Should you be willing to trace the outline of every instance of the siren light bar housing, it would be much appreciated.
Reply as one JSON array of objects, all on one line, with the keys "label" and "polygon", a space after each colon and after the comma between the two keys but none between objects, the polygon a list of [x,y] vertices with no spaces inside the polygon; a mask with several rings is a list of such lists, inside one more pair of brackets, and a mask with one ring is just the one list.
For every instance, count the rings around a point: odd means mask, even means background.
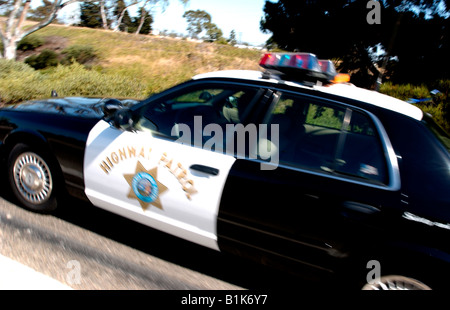
[{"label": "siren light bar housing", "polygon": [[327,84],[332,82],[338,74],[332,61],[328,60],[319,60],[314,54],[308,53],[265,53],[260,62],[260,66],[266,70],[265,75],[268,79],[274,75],[278,76],[284,80],[306,83],[311,83],[315,84],[318,81]]}]

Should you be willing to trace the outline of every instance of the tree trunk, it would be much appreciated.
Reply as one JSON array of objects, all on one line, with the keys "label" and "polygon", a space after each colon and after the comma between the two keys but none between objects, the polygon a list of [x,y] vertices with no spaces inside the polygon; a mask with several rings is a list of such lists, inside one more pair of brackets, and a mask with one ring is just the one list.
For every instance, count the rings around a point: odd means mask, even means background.
[{"label": "tree trunk", "polygon": [[115,32],[119,31],[119,29],[125,14],[128,9],[133,6],[138,4],[139,0],[135,0],[130,4],[125,6],[124,8],[121,12],[117,21],[117,25],[114,27],[113,31]]},{"label": "tree trunk", "polygon": [[140,22],[138,27],[135,33],[135,35],[138,35],[140,32],[142,28],[144,23],[147,16],[147,13],[145,9],[143,7],[142,10]]},{"label": "tree trunk", "polygon": [[100,9],[102,21],[102,25],[105,30],[108,30],[108,23],[106,15],[105,6],[105,0],[101,0],[103,1],[100,1]]},{"label": "tree trunk", "polygon": [[61,9],[70,4],[80,0],[68,0],[64,3],[63,0],[54,0],[49,11],[49,15],[43,20],[30,27],[26,28],[24,27],[24,23],[27,17],[28,11],[32,0],[27,0],[24,2],[21,0],[15,0],[10,13],[5,22],[4,21],[5,26],[4,27],[0,21],[0,37],[3,44],[3,58],[10,59],[15,59],[17,46],[21,39],[40,29],[45,27],[55,19],[57,14]]},{"label": "tree trunk", "polygon": [[121,24],[122,22],[122,20],[125,14],[126,9],[124,9],[121,13],[117,21],[117,25],[115,26],[113,30],[114,32],[118,32]]},{"label": "tree trunk", "polygon": [[16,40],[10,39],[12,40],[4,40],[3,45],[3,57],[6,59],[11,60],[15,60],[16,58],[17,44]]}]

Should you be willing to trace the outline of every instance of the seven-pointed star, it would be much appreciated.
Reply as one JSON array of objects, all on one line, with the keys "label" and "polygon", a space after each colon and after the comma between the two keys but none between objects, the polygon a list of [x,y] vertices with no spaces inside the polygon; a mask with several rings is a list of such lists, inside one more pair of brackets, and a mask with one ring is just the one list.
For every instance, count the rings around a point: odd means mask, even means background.
[{"label": "seven-pointed star", "polygon": [[[131,199],[137,199],[141,206],[144,211],[151,205],[152,205],[162,210],[163,208],[159,196],[160,195],[169,189],[164,185],[158,181],[157,176],[157,166],[147,171],[142,164],[138,161],[136,168],[135,174],[125,174],[124,176],[130,187],[130,191],[127,197]],[[158,197],[152,202],[145,202],[138,198],[133,189],[132,183],[135,176],[142,172],[147,173],[154,178],[156,182],[158,190]]]}]

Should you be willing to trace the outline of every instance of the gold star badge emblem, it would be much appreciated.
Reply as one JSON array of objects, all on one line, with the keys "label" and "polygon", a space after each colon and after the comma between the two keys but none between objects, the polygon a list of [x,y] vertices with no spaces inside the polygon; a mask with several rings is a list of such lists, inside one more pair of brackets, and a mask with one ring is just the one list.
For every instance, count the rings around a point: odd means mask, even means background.
[{"label": "gold star badge emblem", "polygon": [[152,205],[162,210],[163,208],[159,196],[163,193],[169,189],[159,181],[158,182],[157,167],[155,167],[147,171],[142,164],[138,162],[134,174],[125,174],[124,177],[128,183],[130,187],[130,191],[127,197],[131,199],[137,199],[141,206],[144,211],[151,205]]}]

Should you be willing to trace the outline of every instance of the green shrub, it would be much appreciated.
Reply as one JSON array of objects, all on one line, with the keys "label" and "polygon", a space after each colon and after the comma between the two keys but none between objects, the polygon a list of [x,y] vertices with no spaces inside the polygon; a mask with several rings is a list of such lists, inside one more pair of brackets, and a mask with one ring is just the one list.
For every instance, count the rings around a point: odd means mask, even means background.
[{"label": "green shrub", "polygon": [[65,66],[59,65],[48,70],[44,71],[36,71],[24,64],[19,62],[0,60],[0,74],[3,74],[2,69],[7,68],[9,73],[0,78],[0,99],[3,104],[9,104],[34,99],[45,98],[49,97],[52,90],[56,90],[60,96],[88,96],[111,97],[129,97],[139,99],[145,97],[146,85],[140,78],[132,78],[117,74],[103,73],[93,70],[87,70],[83,65],[76,63],[69,66]]},{"label": "green shrub", "polygon": [[36,49],[44,44],[44,40],[40,37],[35,35],[30,35],[28,36],[27,36],[20,41],[17,47],[17,50],[27,51]]},{"label": "green shrub", "polygon": [[3,59],[0,58],[0,79],[2,79],[17,75],[17,76],[30,74],[33,74],[34,72],[33,68],[32,68],[28,65],[22,62],[18,62],[13,60],[9,60]]},{"label": "green shrub", "polygon": [[51,50],[45,49],[38,55],[33,55],[29,57],[25,60],[25,63],[37,70],[44,69],[49,67],[53,67],[58,65],[59,62],[57,53]]},{"label": "green shrub", "polygon": [[64,55],[64,57],[61,63],[66,64],[71,64],[75,61],[81,64],[86,64],[90,62],[91,62],[97,58],[97,54],[92,46],[84,45],[75,45],[67,48],[62,51],[62,55]]},{"label": "green shrub", "polygon": [[443,106],[441,105],[434,106],[430,105],[422,105],[420,107],[424,113],[427,113],[431,115],[436,123],[437,123],[445,130],[449,133],[450,133],[450,124],[446,118],[443,110]]},{"label": "green shrub", "polygon": [[420,85],[420,86],[409,84],[395,85],[389,82],[382,84],[380,88],[380,92],[388,95],[402,100],[407,101],[411,98],[418,99],[430,98],[430,92],[428,88],[424,85]]},{"label": "green shrub", "polygon": [[400,85],[395,85],[391,83],[384,83],[380,88],[380,92],[402,100],[407,101],[410,99],[424,99],[432,97],[430,90],[438,89],[441,92],[432,100],[415,104],[417,106],[425,113],[429,113],[440,126],[447,131],[450,132],[450,99],[448,95],[450,91],[450,80],[442,80],[432,84],[430,88],[424,85],[420,85],[420,86],[408,84]]},{"label": "green shrub", "polygon": [[143,93],[145,87],[138,78],[129,78],[121,75],[100,73],[94,70],[88,70],[81,64],[75,63],[69,66],[58,66],[55,70],[48,74],[44,84],[47,89],[55,89],[60,96],[93,96],[130,97],[137,98],[142,97]]}]

